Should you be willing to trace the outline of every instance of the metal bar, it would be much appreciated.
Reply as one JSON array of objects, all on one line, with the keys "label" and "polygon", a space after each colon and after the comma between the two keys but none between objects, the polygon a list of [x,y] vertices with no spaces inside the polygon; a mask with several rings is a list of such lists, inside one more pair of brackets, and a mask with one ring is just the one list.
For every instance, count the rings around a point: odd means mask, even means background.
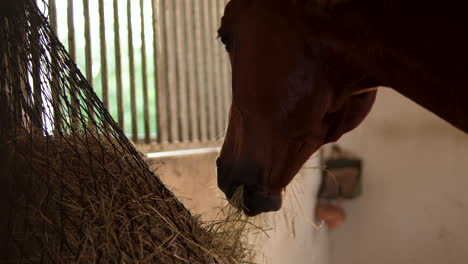
[{"label": "metal bar", "polygon": [[175,19],[176,43],[176,54],[178,78],[178,93],[179,105],[179,118],[181,134],[181,142],[189,142],[189,136],[188,99],[187,74],[187,64],[185,56],[186,50],[185,43],[187,42],[185,38],[184,30],[187,25],[184,22],[184,14],[186,6],[186,0],[173,0],[175,3],[174,11]]},{"label": "metal bar", "polygon": [[199,135],[199,128],[197,102],[197,87],[196,74],[195,56],[194,58],[195,51],[195,47],[194,42],[196,44],[194,30],[195,32],[195,25],[193,21],[194,4],[196,4],[196,0],[187,0],[187,5],[185,11],[185,24],[187,28],[186,33],[187,44],[186,50],[187,66],[189,67],[188,74],[189,103],[190,115],[190,128],[191,136],[190,138],[192,142],[196,142],[200,140]]},{"label": "metal bar", "polygon": [[156,158],[161,158],[176,157],[189,156],[206,154],[211,153],[217,153],[219,154],[221,148],[219,147],[213,147],[211,148],[202,148],[204,149],[199,148],[183,150],[168,151],[160,152],[147,153],[145,157],[153,159]]},{"label": "metal bar", "polygon": [[52,28],[54,33],[57,34],[57,20],[56,5],[56,1],[54,0],[49,0],[48,4],[49,6],[49,10],[50,24]]},{"label": "metal bar", "polygon": [[37,21],[31,21],[30,25],[29,40],[28,39],[31,57],[31,60],[30,64],[31,68],[30,73],[33,81],[32,86],[32,91],[28,91],[33,94],[33,101],[31,106],[33,109],[33,113],[31,117],[31,124],[33,128],[37,129],[37,131],[43,131],[43,124],[42,115],[44,110],[42,96],[43,92],[41,88],[41,77],[40,79],[41,71],[40,59],[41,53],[40,54],[39,34],[39,30]]},{"label": "metal bar", "polygon": [[[85,54],[86,74],[86,78],[91,88],[93,88],[93,81],[92,58],[92,46],[91,37],[90,20],[89,4],[89,0],[83,0],[84,27],[85,31],[84,30],[85,36]],[[85,104],[89,112],[90,113],[88,117],[89,127],[93,127],[94,112],[94,108],[92,104]]]},{"label": "metal bar", "polygon": [[214,71],[212,58],[213,54],[213,39],[210,37],[213,36],[211,29],[211,24],[210,9],[211,5],[208,3],[212,2],[208,0],[203,0],[203,6],[202,10],[204,11],[203,19],[204,17],[204,36],[205,46],[207,51],[205,54],[205,59],[207,78],[206,84],[208,92],[207,93],[207,105],[209,132],[209,139],[213,141],[216,137],[216,129],[215,110],[214,85],[214,76],[213,71]]},{"label": "metal bar", "polygon": [[[218,136],[223,137],[226,122],[225,121],[226,117],[225,115],[225,111],[224,98],[226,94],[225,89],[225,84],[226,74],[224,71],[224,62],[225,64],[224,51],[225,53],[224,47],[217,37],[216,42],[217,49],[218,71],[219,81],[217,91],[218,89],[218,106],[220,110],[217,112],[220,112],[218,118],[218,123],[220,127],[219,131],[220,135]],[[222,13],[223,1],[216,1],[216,12],[215,29],[216,35],[218,29],[220,25],[221,18],[223,14]]]},{"label": "metal bar", "polygon": [[68,42],[69,48],[68,46],[68,51],[73,61],[76,61],[76,55],[75,38],[75,34],[74,15],[73,0],[68,0],[67,5],[67,12],[68,32]]},{"label": "metal bar", "polygon": [[91,87],[93,87],[93,83],[92,62],[92,47],[91,42],[90,23],[89,4],[89,0],[83,0],[84,23],[85,31],[85,55],[86,61],[86,78],[89,83]]},{"label": "metal bar", "polygon": [[[60,89],[59,80],[60,78],[55,71],[51,71],[51,77],[50,84],[53,103],[53,126],[56,133],[62,132],[62,110],[60,106]],[[57,19],[56,0],[49,0],[49,10],[50,24],[52,28],[55,35],[57,35]],[[51,57],[53,58],[57,57],[57,49],[55,45],[51,45]],[[57,68],[57,62],[54,60],[50,62],[53,64],[53,68]]]},{"label": "metal bar", "polygon": [[169,3],[165,10],[166,14],[165,19],[166,17],[166,64],[168,68],[168,84],[169,94],[168,92],[170,122],[169,123],[171,129],[170,138],[170,143],[175,143],[179,142],[179,127],[177,122],[178,118],[177,91],[176,61],[174,60],[175,56],[175,38],[174,29],[175,23],[174,11],[175,3],[173,0],[169,0],[170,4]]},{"label": "metal bar", "polygon": [[211,20],[213,38],[208,40],[213,42],[213,50],[214,54],[212,56],[213,60],[214,74],[214,86],[213,93],[215,98],[216,114],[216,130],[215,139],[219,139],[223,132],[223,114],[222,103],[221,68],[221,53],[219,40],[215,39],[219,19],[218,4],[219,1],[212,1],[211,12],[212,19]]},{"label": "metal bar", "polygon": [[[68,51],[73,61],[76,61],[76,51],[75,34],[74,13],[74,9],[73,0],[67,0],[67,17],[68,39]],[[76,129],[79,125],[78,117],[80,109],[79,110],[78,92],[76,83],[73,80],[76,78],[70,78],[70,87],[71,93],[70,91],[71,101],[71,121],[72,127]],[[75,74],[71,73],[73,75]]]},{"label": "metal bar", "polygon": [[156,58],[154,61],[155,65],[156,83],[155,81],[156,99],[157,136],[158,143],[168,144],[169,128],[168,124],[167,97],[167,68],[164,62],[163,52],[165,49],[165,42],[163,38],[166,29],[165,24],[165,11],[164,13],[165,0],[158,0],[160,1],[152,0],[153,10],[153,47]]},{"label": "metal bar", "polygon": [[141,40],[142,44],[141,49],[142,71],[143,95],[144,121],[145,143],[150,143],[150,122],[149,115],[148,90],[147,77],[148,79],[147,72],[146,49],[145,33],[144,12],[144,1],[140,0],[140,10],[141,32]]},{"label": "metal bar", "polygon": [[136,105],[136,95],[135,72],[134,60],[133,41],[132,18],[131,7],[132,9],[131,0],[127,0],[127,21],[128,43],[129,60],[130,82],[131,111],[132,125],[132,139],[135,143],[138,139],[138,123]]},{"label": "metal bar", "polygon": [[[222,88],[224,92],[223,99],[224,110],[225,122],[225,126],[226,128],[229,121],[229,114],[232,96],[231,95],[231,91],[232,87],[231,80],[230,61],[228,53],[224,51],[223,54],[223,60],[222,69],[224,77],[223,80],[223,88]],[[229,0],[225,0],[223,5],[222,6],[221,10],[222,14],[224,13],[224,9]]]},{"label": "metal bar", "polygon": [[121,56],[120,33],[118,0],[113,0],[114,30],[114,40],[115,50],[116,76],[117,100],[118,122],[123,131],[125,127],[124,124],[124,109],[123,104],[122,81],[122,67]]},{"label": "metal bar", "polygon": [[107,50],[106,46],[107,42],[106,40],[105,25],[104,0],[99,0],[99,15],[100,37],[100,43],[101,65],[101,72],[102,92],[102,96],[103,102],[106,108],[109,109],[109,104],[108,75],[107,54]]},{"label": "metal bar", "polygon": [[144,153],[166,152],[167,151],[181,151],[191,149],[195,149],[216,148],[221,146],[220,142],[198,142],[196,143],[192,142],[188,142],[190,143],[168,144],[136,144],[137,149]]},{"label": "metal bar", "polygon": [[[232,89],[231,78],[230,61],[225,59],[222,66],[223,68],[223,72],[224,76],[223,81],[223,88],[222,88],[224,93],[223,98],[223,110],[225,118],[224,119],[226,128],[229,120],[229,113],[230,107],[232,100]],[[229,56],[225,54],[224,54],[225,58]]]},{"label": "metal bar", "polygon": [[201,141],[204,142],[208,140],[208,124],[206,108],[206,81],[205,77],[206,75],[205,54],[205,50],[203,38],[203,16],[201,4],[199,4],[199,0],[195,0],[197,1],[194,6],[195,10],[194,10],[195,40],[196,71],[198,91],[198,103],[200,123],[200,129]]}]

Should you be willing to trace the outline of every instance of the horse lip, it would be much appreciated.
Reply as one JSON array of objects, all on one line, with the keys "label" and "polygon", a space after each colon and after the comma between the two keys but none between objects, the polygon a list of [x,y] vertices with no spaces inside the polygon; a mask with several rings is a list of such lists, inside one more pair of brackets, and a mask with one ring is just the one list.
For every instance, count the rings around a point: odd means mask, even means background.
[{"label": "horse lip", "polygon": [[279,204],[278,202],[277,205],[269,207],[270,208],[264,209],[265,208],[259,209],[255,208],[255,209],[244,207],[242,209],[245,215],[251,217],[253,217],[262,214],[262,213],[275,212],[281,209],[282,204],[282,200]]},{"label": "horse lip", "polygon": [[247,190],[244,194],[243,199],[244,205],[242,209],[247,216],[255,216],[267,212],[278,211],[282,206],[284,194],[284,189],[280,189],[279,191],[264,190],[260,189],[255,190],[250,192]]}]

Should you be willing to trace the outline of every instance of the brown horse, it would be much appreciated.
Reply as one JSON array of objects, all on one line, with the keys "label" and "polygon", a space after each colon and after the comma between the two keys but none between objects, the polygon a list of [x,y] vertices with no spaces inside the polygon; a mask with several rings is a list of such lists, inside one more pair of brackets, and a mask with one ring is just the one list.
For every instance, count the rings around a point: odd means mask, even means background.
[{"label": "brown horse", "polygon": [[446,2],[430,0],[422,1],[388,0],[232,0],[227,5],[218,33],[230,57],[232,69],[232,91],[233,96],[227,132],[220,156],[217,161],[218,175],[218,184],[229,199],[240,185],[244,187],[243,208],[246,215],[254,215],[264,212],[278,210],[282,203],[282,192],[307,159],[323,144],[334,141],[360,124],[369,112],[375,100],[376,91],[367,88],[379,86],[391,87],[462,130],[468,133],[468,93],[466,76],[468,72],[468,43],[467,4],[463,1]]}]

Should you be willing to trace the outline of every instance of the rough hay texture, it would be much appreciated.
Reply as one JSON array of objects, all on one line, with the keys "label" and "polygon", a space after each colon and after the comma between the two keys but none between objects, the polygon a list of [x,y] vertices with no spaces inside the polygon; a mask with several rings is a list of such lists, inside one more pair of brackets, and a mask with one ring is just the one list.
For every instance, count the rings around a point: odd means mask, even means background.
[{"label": "rough hay texture", "polygon": [[242,263],[249,263],[254,253],[243,244],[246,223],[232,216],[221,222],[203,223],[188,211],[148,168],[139,154],[113,120],[57,39],[52,33],[46,19],[38,10],[34,0],[28,0],[15,16],[0,17],[0,114],[0,229],[0,263]]}]

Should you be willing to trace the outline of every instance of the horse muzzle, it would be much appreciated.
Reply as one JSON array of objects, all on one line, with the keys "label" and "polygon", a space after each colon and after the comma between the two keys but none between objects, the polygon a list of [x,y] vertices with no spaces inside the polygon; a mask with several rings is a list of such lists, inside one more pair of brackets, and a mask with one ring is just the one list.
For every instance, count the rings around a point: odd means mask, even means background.
[{"label": "horse muzzle", "polygon": [[244,186],[242,210],[248,216],[255,216],[261,214],[261,213],[277,211],[282,207],[283,196],[281,191],[276,192],[265,190],[256,186]]},{"label": "horse muzzle", "polygon": [[231,205],[243,211],[248,216],[255,216],[262,213],[274,211],[278,211],[282,207],[283,193],[283,189],[277,190],[272,190],[260,183],[261,181],[261,170],[252,168],[239,170],[231,170],[224,167],[220,166],[218,161],[217,171],[218,177],[218,187],[223,191]]}]

